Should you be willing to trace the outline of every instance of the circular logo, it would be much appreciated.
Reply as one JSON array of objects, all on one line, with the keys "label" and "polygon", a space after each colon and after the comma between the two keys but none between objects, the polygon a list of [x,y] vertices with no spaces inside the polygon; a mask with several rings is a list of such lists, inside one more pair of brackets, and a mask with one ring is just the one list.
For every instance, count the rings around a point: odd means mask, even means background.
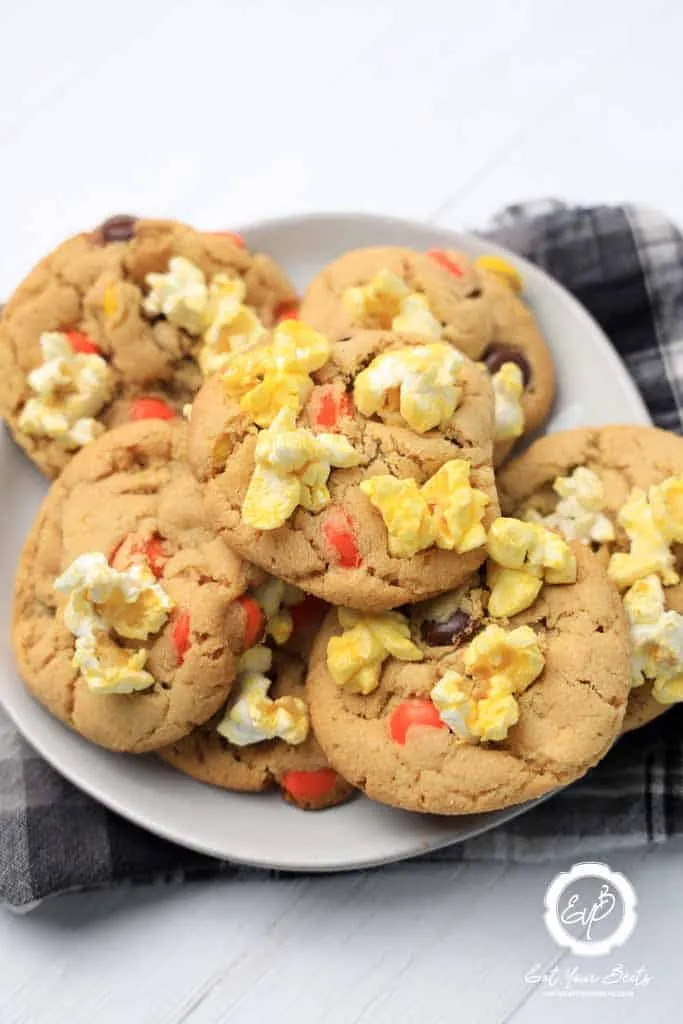
[{"label": "circular logo", "polygon": [[598,862],[582,862],[574,865],[569,871],[558,874],[551,882],[546,892],[544,902],[545,907],[544,920],[549,933],[556,943],[578,956],[601,956],[624,944],[633,932],[637,920],[635,891],[629,880],[621,873],[612,871],[608,865]]}]

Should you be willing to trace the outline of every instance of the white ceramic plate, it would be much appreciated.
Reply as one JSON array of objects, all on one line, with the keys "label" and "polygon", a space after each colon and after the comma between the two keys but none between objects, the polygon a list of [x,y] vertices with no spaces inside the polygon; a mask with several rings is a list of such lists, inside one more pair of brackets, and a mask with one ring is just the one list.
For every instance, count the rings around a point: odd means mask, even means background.
[{"label": "white ceramic plate", "polygon": [[[528,805],[501,812],[452,819],[406,813],[378,805],[360,796],[349,804],[319,814],[298,812],[274,794],[233,794],[191,780],[151,757],[118,756],[89,744],[48,715],[25,691],[16,673],[9,638],[9,628],[13,575],[23,540],[47,485],[5,434],[0,434],[0,620],[4,624],[0,661],[0,699],[23,735],[59,772],[114,811],[157,834],[198,851],[253,865],[294,870],[344,870],[394,861],[470,838],[524,812]],[[420,250],[453,247],[475,255],[496,250],[518,266],[525,278],[526,292],[556,360],[559,385],[558,400],[548,429],[615,422],[649,423],[647,412],[630,378],[597,325],[570,295],[541,271],[517,257],[484,241],[426,225],[367,215],[318,215],[294,217],[245,226],[241,229],[250,248],[268,252],[281,262],[300,288],[331,259],[348,250],[369,245],[402,245]]]}]

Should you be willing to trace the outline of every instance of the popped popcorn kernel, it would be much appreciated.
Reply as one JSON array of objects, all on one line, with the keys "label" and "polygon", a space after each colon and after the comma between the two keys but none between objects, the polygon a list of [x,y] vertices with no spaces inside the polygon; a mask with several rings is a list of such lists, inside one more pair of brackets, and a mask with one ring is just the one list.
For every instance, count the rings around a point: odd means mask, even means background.
[{"label": "popped popcorn kernel", "polygon": [[487,540],[487,547],[490,559],[487,571],[487,581],[491,591],[488,608],[490,614],[495,617],[510,617],[528,608],[537,597],[543,583],[554,584],[570,584],[576,581],[577,570],[575,557],[565,541],[557,534],[538,524],[525,522],[513,518],[499,517],[490,527]]},{"label": "popped popcorn kernel", "polygon": [[608,567],[608,574],[621,589],[626,589],[638,580],[653,574],[658,574],[665,585],[673,585],[679,582],[679,576],[675,568],[675,558],[670,546],[678,529],[677,521],[667,510],[668,494],[674,495],[675,491],[664,488],[665,483],[649,490],[658,513],[662,518],[659,523],[655,518],[654,510],[646,493],[635,487],[618,513],[618,522],[624,529],[630,541],[629,553],[616,552],[611,556]]},{"label": "popped popcorn kernel", "polygon": [[145,282],[149,290],[142,303],[144,311],[151,317],[163,315],[169,322],[195,336],[200,335],[204,328],[208,291],[203,271],[189,260],[183,257],[170,258],[168,273],[150,273],[146,275]]},{"label": "popped popcorn kernel", "polygon": [[312,513],[320,511],[329,503],[330,497],[327,482],[332,467],[343,468],[359,465],[361,457],[345,437],[335,434],[321,433],[315,434],[306,428],[296,427],[296,413],[284,406],[276,416],[268,429],[259,432],[255,452],[255,466],[242,507],[242,515],[245,523],[261,530],[271,530],[283,525],[299,505]]},{"label": "popped popcorn kernel", "polygon": [[377,415],[387,423],[405,423],[420,434],[448,423],[458,405],[462,391],[457,381],[465,360],[458,351],[448,345],[436,343],[391,351],[378,355],[367,368],[357,376],[354,387],[354,398],[357,409],[365,416]]},{"label": "popped popcorn kernel", "polygon": [[411,291],[402,278],[383,268],[367,284],[348,288],[344,293],[342,300],[347,313],[353,321],[377,328],[407,332],[437,339],[441,337],[442,325],[432,314],[426,296],[421,293]]},{"label": "popped popcorn kernel", "polygon": [[524,433],[525,418],[521,400],[524,390],[523,374],[519,366],[512,362],[506,362],[497,373],[493,374],[491,378],[494,394],[494,441],[514,440]]},{"label": "popped popcorn kernel", "polygon": [[453,670],[446,671],[431,690],[431,697],[440,714],[442,721],[461,739],[472,742],[492,742],[504,740],[511,727],[518,721],[519,709],[516,697],[525,691],[544,669],[545,660],[533,630],[525,625],[508,632],[497,625],[490,625],[472,641],[464,656],[465,675]]},{"label": "popped popcorn kernel", "polygon": [[606,543],[614,540],[615,534],[613,524],[603,512],[604,504],[604,490],[602,482],[595,472],[583,466],[578,466],[569,476],[556,478],[553,484],[553,489],[560,498],[553,513],[543,517],[534,512],[527,516],[528,520],[558,531],[568,540],[578,540],[586,544],[591,542]]},{"label": "popped popcorn kernel", "polygon": [[381,514],[387,529],[389,553],[396,557],[409,557],[434,545],[440,548],[465,553],[485,543],[486,535],[481,522],[490,498],[483,492],[473,487],[470,482],[470,464],[465,460],[458,459],[447,462],[420,488],[413,478],[399,479],[387,474],[361,481],[360,488]]},{"label": "popped popcorn kernel", "polygon": [[345,632],[329,639],[327,649],[327,667],[336,684],[354,693],[366,695],[374,691],[379,684],[381,670],[385,660],[391,655],[401,661],[420,661],[423,657],[422,651],[410,640],[410,629],[407,619],[397,611],[371,615],[340,607],[337,611],[339,622]]},{"label": "popped popcorn kernel", "polygon": [[95,417],[112,398],[114,387],[112,370],[106,360],[96,353],[74,351],[66,334],[61,332],[46,332],[41,335],[40,344],[43,360],[41,365],[29,373],[27,381],[33,396],[27,400],[19,416],[18,426],[26,435],[48,437],[59,442],[68,450],[82,447],[104,432],[105,428]]},{"label": "popped popcorn kernel", "polygon": [[632,660],[632,686],[637,687],[650,680],[654,698],[662,704],[671,704],[683,700],[683,615],[673,610],[665,610],[665,596],[659,576],[652,574],[636,581],[625,594],[623,600],[630,628],[633,653]]},{"label": "popped popcorn kernel", "polygon": [[268,740],[279,739],[291,745],[300,745],[308,736],[310,725],[307,703],[300,698],[288,696],[273,699],[267,695],[273,680],[266,674],[272,670],[272,652],[266,647],[258,645],[244,652],[239,660],[235,687],[237,696],[231,700],[223,718],[217,726],[217,731],[230,742],[238,746],[246,746]]}]

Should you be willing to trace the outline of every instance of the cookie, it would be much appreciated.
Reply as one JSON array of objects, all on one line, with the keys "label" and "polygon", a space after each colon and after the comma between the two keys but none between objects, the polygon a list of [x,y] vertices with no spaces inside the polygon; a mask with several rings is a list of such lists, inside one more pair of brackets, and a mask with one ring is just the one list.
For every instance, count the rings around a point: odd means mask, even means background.
[{"label": "cookie", "polygon": [[[494,463],[497,467],[506,459],[518,436],[527,436],[537,431],[549,415],[555,395],[555,373],[552,358],[533,314],[520,295],[524,283],[512,265],[494,256],[483,256],[477,263],[483,282],[484,297],[489,301],[492,323],[490,338],[480,357],[492,376],[497,407],[494,455]],[[514,421],[518,402],[522,417],[521,424]]]},{"label": "cookie", "polygon": [[490,303],[484,295],[482,278],[472,260],[463,253],[434,250],[424,253],[398,247],[376,247],[351,251],[329,264],[310,283],[303,299],[300,314],[302,320],[335,341],[353,334],[361,328],[403,331],[420,330],[436,340],[443,339],[453,344],[473,359],[478,359],[489,341],[491,328]]},{"label": "cookie", "polygon": [[467,578],[484,560],[485,529],[498,512],[491,460],[492,398],[488,375],[445,343],[426,345],[412,336],[378,331],[360,331],[347,341],[333,344],[300,322],[290,321],[275,331],[271,343],[236,357],[231,371],[208,380],[193,403],[188,459],[203,488],[208,516],[228,545],[264,569],[332,603],[367,609],[389,608],[451,588]]},{"label": "cookie", "polygon": [[262,576],[227,548],[205,521],[200,492],[185,462],[186,424],[149,420],[114,429],[78,454],[50,490],[27,539],[16,574],[12,640],[20,671],[31,693],[58,718],[95,743],[116,751],[145,752],[174,742],[211,717],[225,702],[235,675],[236,657],[259,637],[264,622],[244,595],[248,588],[262,583]]},{"label": "cookie", "polygon": [[[575,545],[576,582],[564,585],[544,585],[530,608],[510,618],[491,619],[486,578],[477,576],[459,591],[410,610],[410,618],[387,613],[398,621],[373,622],[343,610],[330,613],[313,648],[307,686],[312,722],[319,741],[332,766],[373,799],[409,810],[443,814],[464,814],[501,809],[542,795],[581,776],[604,755],[620,731],[627,699],[629,663],[627,632],[622,605],[599,560],[588,550]],[[372,639],[372,652],[362,641],[368,631]]]},{"label": "cookie", "polygon": [[228,233],[203,233],[174,221],[148,220],[119,215],[104,222],[97,230],[72,237],[38,263],[7,303],[0,324],[0,413],[7,421],[17,441],[45,474],[54,478],[75,452],[111,426],[142,418],[172,418],[191,400],[205,375],[220,367],[226,350],[255,341],[281,316],[288,314],[297,295],[277,264],[264,254],[249,254],[239,236]]},{"label": "cookie", "polygon": [[[259,792],[278,787],[286,800],[305,810],[323,809],[346,801],[354,792],[353,788],[331,769],[310,727],[304,685],[305,662],[301,657],[277,649],[272,655],[272,663],[266,667],[266,684],[272,680],[267,699],[283,706],[279,715],[290,716],[287,725],[295,734],[289,738],[298,742],[289,742],[283,738],[261,739],[255,742],[236,744],[235,739],[250,739],[232,733],[229,713],[244,697],[244,680],[248,680],[248,671],[238,675],[235,693],[224,710],[214,719],[175,744],[158,752],[161,757],[175,768],[201,781],[234,791]],[[297,715],[306,725],[297,732],[294,721]],[[246,655],[254,661],[255,648]],[[271,718],[278,713],[268,708]],[[252,715],[248,721],[253,728]]]},{"label": "cookie", "polygon": [[[539,439],[523,454],[509,463],[498,477],[502,505],[507,514],[545,520],[548,525],[593,547],[621,588],[631,622],[635,648],[633,688],[624,725],[628,729],[639,727],[665,711],[673,702],[683,700],[683,659],[677,652],[683,649],[683,584],[678,581],[682,566],[683,515],[676,503],[683,474],[683,439],[657,428],[627,425],[569,430]],[[644,654],[650,649],[660,666],[648,664]]]}]

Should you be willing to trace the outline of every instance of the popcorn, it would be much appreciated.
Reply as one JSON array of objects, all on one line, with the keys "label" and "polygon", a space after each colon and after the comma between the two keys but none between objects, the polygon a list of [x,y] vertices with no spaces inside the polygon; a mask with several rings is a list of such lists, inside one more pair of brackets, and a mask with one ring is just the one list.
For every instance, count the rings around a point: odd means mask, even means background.
[{"label": "popcorn", "polygon": [[665,586],[679,583],[679,576],[675,568],[675,557],[669,546],[683,531],[683,521],[678,515],[679,494],[682,482],[680,478],[669,478],[661,484],[651,487],[648,494],[635,487],[618,513],[618,521],[627,533],[630,543],[630,553],[617,552],[612,555],[608,567],[608,574],[621,589],[627,588],[638,580],[655,573],[660,576]]},{"label": "popcorn", "polygon": [[123,571],[112,568],[103,554],[94,552],[80,555],[55,582],[56,590],[69,596],[64,612],[65,625],[76,638],[73,664],[81,673],[90,689],[100,693],[126,693],[152,686],[155,678],[143,670],[147,657],[145,648],[134,650],[118,646],[111,634],[127,639],[144,640],[162,628],[175,604],[158,582],[146,562],[136,561]]},{"label": "popcorn", "polygon": [[522,276],[513,264],[499,256],[492,254],[480,256],[475,262],[477,267],[495,275],[501,280],[505,282],[514,292],[518,293],[522,292],[524,285]]},{"label": "popcorn", "polygon": [[683,616],[674,610],[665,611],[665,599],[661,581],[655,573],[636,581],[624,595],[624,605],[629,622],[633,652],[632,663],[632,685],[637,688],[646,680],[652,681],[652,693],[655,699],[664,705],[683,701]]},{"label": "popcorn", "polygon": [[270,426],[282,408],[299,414],[314,386],[309,374],[322,367],[329,357],[331,346],[326,338],[299,321],[287,320],[278,325],[269,343],[243,352],[232,353],[226,360],[222,379],[229,396],[238,402],[243,411],[260,427]]},{"label": "popcorn", "polygon": [[43,363],[28,375],[28,385],[36,397],[28,398],[19,417],[19,428],[27,435],[49,437],[59,442],[67,449],[80,448],[104,432],[105,427],[94,418],[113,396],[113,374],[106,360],[97,354],[74,352],[66,335],[60,332],[46,332],[41,335],[40,341]]},{"label": "popcorn", "polygon": [[417,292],[412,292],[401,278],[384,268],[378,272],[367,285],[348,288],[343,294],[343,303],[346,310],[352,320],[359,323],[367,323],[374,327],[423,335],[437,339],[441,337],[442,325],[432,314],[426,296]]},{"label": "popcorn", "polygon": [[525,419],[524,412],[520,401],[524,391],[523,375],[519,366],[512,362],[507,362],[491,378],[494,394],[494,441],[512,440],[522,435],[524,429]]},{"label": "popcorn", "polygon": [[567,540],[578,540],[586,544],[591,542],[602,543],[613,541],[615,536],[614,528],[611,522],[602,512],[604,505],[604,491],[602,482],[596,473],[586,467],[579,466],[568,477],[557,477],[553,484],[553,490],[561,497],[552,514],[542,517],[535,512],[526,517],[531,521],[559,531]]},{"label": "popcorn", "polygon": [[488,554],[495,564],[488,563],[487,577],[490,593],[488,608],[490,614],[495,617],[510,617],[528,608],[537,597],[544,582],[551,584],[563,584],[576,582],[576,560],[566,542],[555,533],[538,524],[523,522],[514,518],[498,517],[490,528],[487,541]]},{"label": "popcorn", "polygon": [[433,545],[443,549],[465,553],[485,543],[486,535],[481,520],[489,500],[487,495],[470,484],[470,464],[466,460],[459,459],[446,462],[420,489],[413,478],[398,479],[388,475],[380,475],[361,482],[360,488],[382,515],[388,534],[389,553],[396,557],[410,557]]},{"label": "popcorn", "polygon": [[303,600],[305,596],[304,592],[297,587],[274,577],[269,577],[266,581],[252,590],[251,594],[263,611],[266,621],[265,634],[271,636],[277,645],[282,645],[288,641],[293,631],[293,620],[289,608]]},{"label": "popcorn", "polygon": [[203,374],[209,375],[227,368],[231,352],[249,349],[266,338],[267,332],[254,312],[244,302],[246,287],[242,278],[232,278],[224,274],[216,274],[208,286],[207,302],[204,313],[204,320],[207,325],[203,335],[204,344],[199,352],[198,361]]},{"label": "popcorn", "polygon": [[208,298],[208,291],[203,271],[189,260],[183,257],[175,257],[169,260],[169,269],[167,273],[150,273],[146,275],[145,282],[150,289],[142,304],[145,312],[151,316],[163,315],[169,322],[193,335],[197,336],[201,334],[205,325],[205,314]]},{"label": "popcorn", "polygon": [[285,696],[274,700],[267,695],[273,681],[266,674],[272,670],[272,651],[263,645],[257,645],[244,652],[239,660],[236,681],[237,697],[232,701],[223,718],[217,726],[217,731],[230,742],[238,746],[245,746],[277,738],[291,745],[299,745],[306,740],[310,727],[308,709],[305,701],[297,697]]},{"label": "popcorn", "polygon": [[535,633],[529,626],[521,626],[509,632],[496,625],[490,625],[472,641],[464,655],[465,675],[450,669],[437,681],[430,694],[443,722],[461,739],[471,741],[500,741],[506,737],[510,728],[518,721],[519,709],[516,696],[524,692],[543,671],[545,661]]},{"label": "popcorn", "polygon": [[339,607],[337,611],[338,619],[345,632],[329,639],[327,649],[327,667],[336,684],[350,692],[366,695],[374,691],[379,684],[382,666],[387,657],[392,656],[401,661],[420,661],[423,657],[421,650],[411,641],[409,624],[403,615],[393,611],[373,615]]},{"label": "popcorn", "polygon": [[298,505],[311,512],[319,512],[329,503],[330,497],[327,482],[332,467],[349,467],[359,465],[361,457],[346,438],[337,434],[325,433],[315,434],[306,428],[296,428],[296,412],[284,406],[274,419],[270,428],[261,432],[258,437],[255,450],[255,466],[242,507],[243,522],[260,530],[272,530],[284,524]]},{"label": "popcorn", "polygon": [[232,277],[223,273],[217,274],[207,283],[203,270],[182,256],[169,260],[169,273],[149,273],[144,280],[151,290],[143,302],[143,309],[149,315],[164,315],[168,321],[196,336],[202,336],[203,342],[197,357],[202,374],[208,375],[221,371],[229,364],[231,352],[247,350],[266,338],[267,333],[254,311],[244,304],[246,285],[240,277]]},{"label": "popcorn", "polygon": [[387,423],[406,423],[419,434],[446,424],[453,415],[462,394],[457,379],[465,361],[460,353],[449,345],[436,343],[386,352],[376,357],[369,366],[357,376],[354,387],[354,398],[357,409],[365,416],[379,415]]}]

